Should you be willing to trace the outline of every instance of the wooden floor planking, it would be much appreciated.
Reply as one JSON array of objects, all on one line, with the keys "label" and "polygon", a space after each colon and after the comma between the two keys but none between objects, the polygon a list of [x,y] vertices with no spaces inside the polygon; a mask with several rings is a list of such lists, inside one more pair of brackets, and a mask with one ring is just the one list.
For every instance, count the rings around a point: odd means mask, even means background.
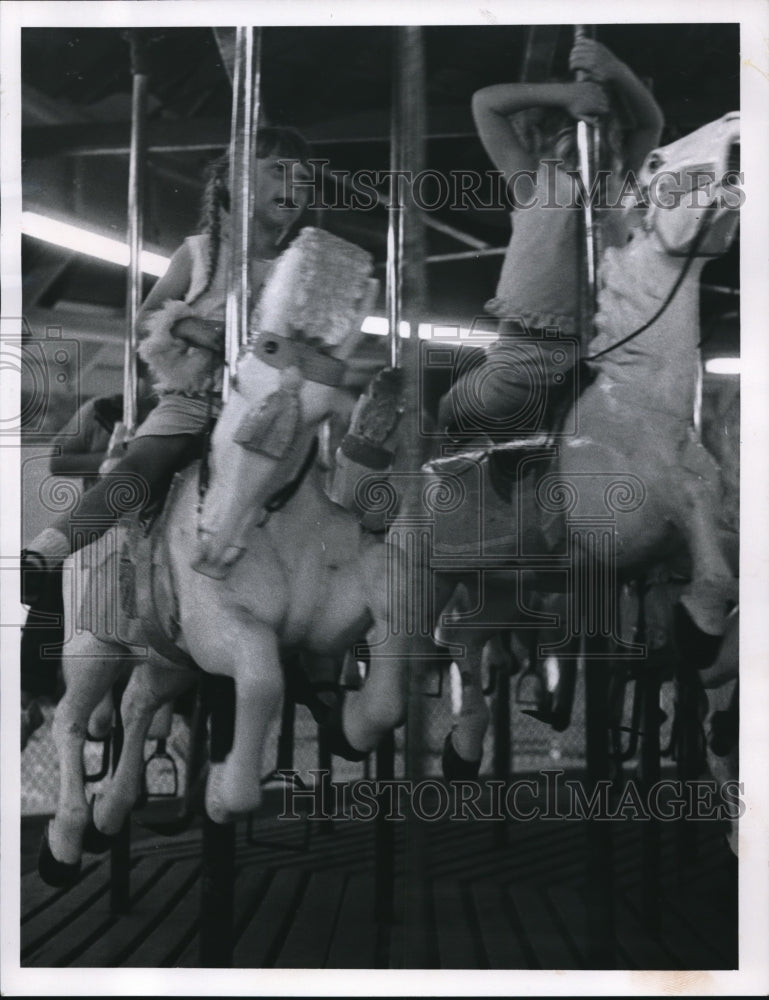
[{"label": "wooden floor planking", "polygon": [[354,874],[347,877],[338,918],[326,962],[326,967],[332,969],[361,969],[374,968],[376,964],[377,929],[374,919],[374,881],[373,874]]},{"label": "wooden floor planking", "polygon": [[[183,915],[180,910],[177,914],[175,905],[197,882],[200,869],[199,861],[174,861],[171,866],[154,878],[150,888],[137,900],[133,902],[130,911],[121,918],[72,964],[80,966],[101,966],[133,965],[135,955],[146,941],[151,941],[151,950],[155,952],[161,942],[158,936],[162,936],[165,953],[170,952],[176,942],[175,929],[177,918]],[[142,962],[147,961],[142,953]]]},{"label": "wooden floor planking", "polygon": [[473,969],[478,967],[480,944],[476,943],[477,931],[469,922],[462,886],[457,881],[449,881],[434,882],[432,887],[436,929],[437,947],[440,967],[446,969]]},{"label": "wooden floor planking", "polygon": [[344,886],[337,872],[320,871],[312,874],[295,914],[291,927],[276,962],[277,968],[324,968],[336,924]]},{"label": "wooden floor planking", "polygon": [[234,965],[238,968],[263,968],[272,962],[279,949],[284,935],[288,932],[296,911],[296,907],[306,879],[304,873],[296,869],[282,868],[276,872],[266,891],[259,901],[258,907],[246,924],[236,943],[234,951]]},{"label": "wooden floor planking", "polygon": [[525,937],[508,910],[502,886],[495,880],[481,880],[473,883],[470,888],[474,911],[480,930],[481,941],[486,957],[486,967],[493,969],[531,968],[531,955],[527,948]]},{"label": "wooden floor planking", "polygon": [[[25,960],[25,964],[36,967],[70,965],[91,940],[103,940],[105,935],[109,936],[113,927],[123,928],[123,918],[112,915],[109,888],[109,866],[106,862],[103,866],[104,879],[103,884],[105,891],[92,900],[52,933],[47,934],[44,942]],[[167,866],[169,862],[159,859],[144,859],[132,866],[130,885],[131,909],[135,910],[142,896],[157,879],[161,871]]]},{"label": "wooden floor planking", "polygon": [[[446,823],[431,827],[428,872],[430,898],[424,926],[428,961],[444,968],[585,968],[587,951],[584,903],[584,827],[575,822],[514,824],[507,849],[494,847],[491,823]],[[404,968],[415,918],[415,897],[403,891],[404,830],[395,829],[396,882],[394,923],[377,925],[374,919],[373,824],[337,822],[330,836],[314,831],[308,851],[279,850],[263,843],[248,844],[241,828],[237,836],[234,929],[235,968],[293,967],[368,968]],[[135,843],[131,887],[136,904],[132,913],[116,922],[109,912],[109,862],[90,862],[81,883],[68,891],[49,889],[33,873],[22,881],[24,965],[108,965],[118,960],[125,967],[199,966],[199,837],[189,831],[180,842],[166,838]],[[639,836],[637,828],[617,823],[614,833],[616,930],[619,968],[728,968],[731,955],[736,966],[736,876],[711,825],[700,835],[698,861],[680,870],[673,837],[664,830],[659,866],[664,905],[662,942],[652,941],[640,920]],[[280,842],[281,822],[263,824],[266,841]]]},{"label": "wooden floor planking", "polygon": [[[619,967],[643,970],[667,970],[683,968],[662,940],[658,941],[651,937],[643,926],[636,910],[629,905],[625,893],[621,892],[615,895],[615,931],[619,957]],[[670,948],[674,947],[675,941],[669,941]]]},{"label": "wooden floor planking", "polygon": [[[27,873],[21,877],[20,909],[22,926],[39,912],[55,904],[68,890],[52,887],[43,882],[36,871]],[[83,866],[79,884],[83,885],[92,877],[99,867],[98,861]],[[100,874],[96,874],[96,881],[100,878]]]},{"label": "wooden floor planking", "polygon": [[[536,958],[539,968],[544,969],[566,968],[570,969],[579,967],[579,959],[548,905],[547,894],[527,881],[507,886],[507,894],[515,910],[519,922],[523,929],[527,943]],[[572,914],[565,915],[565,923],[576,920],[584,920],[583,914],[578,911]]]}]

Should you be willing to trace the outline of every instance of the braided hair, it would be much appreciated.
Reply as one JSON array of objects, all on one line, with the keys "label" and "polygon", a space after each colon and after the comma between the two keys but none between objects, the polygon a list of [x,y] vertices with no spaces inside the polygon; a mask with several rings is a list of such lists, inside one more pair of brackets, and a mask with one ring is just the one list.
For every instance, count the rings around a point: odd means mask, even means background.
[{"label": "braided hair", "polygon": [[[208,260],[205,286],[200,293],[201,296],[209,289],[217,267],[221,242],[222,213],[230,211],[229,170],[229,152],[225,152],[209,165],[201,206],[199,226],[200,232],[209,234]],[[259,129],[257,135],[256,158],[261,159],[276,156],[308,165],[311,153],[308,144],[298,131],[290,127],[266,126]],[[306,224],[306,209],[286,233],[278,247],[279,251],[285,248],[300,227]]]}]

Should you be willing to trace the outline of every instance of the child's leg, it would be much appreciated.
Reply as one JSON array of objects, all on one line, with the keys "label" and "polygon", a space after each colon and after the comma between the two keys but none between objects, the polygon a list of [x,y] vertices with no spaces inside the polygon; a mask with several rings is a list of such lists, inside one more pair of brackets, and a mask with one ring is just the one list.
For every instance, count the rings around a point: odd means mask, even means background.
[{"label": "child's leg", "polygon": [[69,526],[73,521],[102,535],[110,524],[102,526],[103,521],[114,522],[120,515],[142,509],[148,502],[156,500],[165,493],[175,472],[194,458],[199,450],[199,437],[180,433],[172,436],[142,436],[134,439],[128,446],[125,456],[113,470],[101,476],[96,485],[83,495],[74,514],[58,520],[56,526]]},{"label": "child's leg", "polygon": [[141,436],[130,442],[125,456],[112,471],[102,476],[93,488],[84,493],[74,513],[62,516],[30,543],[22,556],[23,604],[34,603],[39,585],[43,586],[43,580],[35,581],[36,572],[43,575],[74,551],[105,533],[121,515],[142,509],[148,502],[161,496],[167,488],[174,473],[198,455],[200,447],[200,437],[191,433],[165,436]]},{"label": "child's leg", "polygon": [[552,350],[544,350],[542,344],[533,338],[523,337],[504,337],[490,349],[484,362],[457,380],[441,403],[439,422],[451,430],[464,431],[482,430],[513,437],[517,434],[545,431],[545,417],[548,400],[548,390],[556,373],[562,373],[563,366],[553,363]]}]

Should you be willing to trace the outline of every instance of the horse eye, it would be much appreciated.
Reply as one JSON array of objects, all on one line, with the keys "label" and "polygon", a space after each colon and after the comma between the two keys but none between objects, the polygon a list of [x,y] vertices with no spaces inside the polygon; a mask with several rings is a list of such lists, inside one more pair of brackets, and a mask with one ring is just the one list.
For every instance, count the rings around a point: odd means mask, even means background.
[{"label": "horse eye", "polygon": [[646,165],[648,170],[655,172],[663,165],[663,158],[656,153],[651,153],[648,158]]},{"label": "horse eye", "polygon": [[270,340],[264,342],[263,348],[266,354],[274,354],[278,351],[278,346],[277,342]]}]

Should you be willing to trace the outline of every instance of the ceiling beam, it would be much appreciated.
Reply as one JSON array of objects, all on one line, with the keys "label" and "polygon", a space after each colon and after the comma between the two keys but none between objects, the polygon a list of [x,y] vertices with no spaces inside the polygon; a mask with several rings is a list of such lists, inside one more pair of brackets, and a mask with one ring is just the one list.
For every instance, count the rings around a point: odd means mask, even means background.
[{"label": "ceiling beam", "polygon": [[[71,156],[127,155],[129,149],[130,123],[115,123],[83,123],[26,127],[22,131],[22,156],[29,159]],[[168,152],[217,150],[226,148],[229,142],[230,124],[226,118],[202,118],[198,119],[151,119],[147,124],[148,152]],[[300,129],[310,143],[323,145],[341,143],[380,142],[389,143],[389,111],[377,111],[352,115]],[[475,137],[469,109],[460,106],[432,109],[428,117],[428,139]]]}]

